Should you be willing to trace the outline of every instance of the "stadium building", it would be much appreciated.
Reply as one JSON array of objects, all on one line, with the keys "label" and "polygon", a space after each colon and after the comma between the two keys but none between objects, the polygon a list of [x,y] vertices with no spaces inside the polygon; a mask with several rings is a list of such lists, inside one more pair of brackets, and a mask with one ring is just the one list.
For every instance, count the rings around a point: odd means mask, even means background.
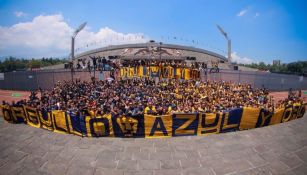
[{"label": "stadium building", "polygon": [[[112,45],[84,52],[76,56],[74,60],[74,64],[76,64],[77,60],[90,60],[91,57],[99,57],[108,59],[131,60],[151,59],[152,60],[183,60],[188,63],[193,62],[205,62],[210,68],[212,65],[212,63],[219,63],[219,68],[224,69],[234,69],[234,66],[230,64],[228,60],[225,56],[206,50],[189,46],[185,46],[172,44],[167,44],[151,40],[146,43],[130,44],[116,45]],[[246,70],[245,66],[243,70]]]}]

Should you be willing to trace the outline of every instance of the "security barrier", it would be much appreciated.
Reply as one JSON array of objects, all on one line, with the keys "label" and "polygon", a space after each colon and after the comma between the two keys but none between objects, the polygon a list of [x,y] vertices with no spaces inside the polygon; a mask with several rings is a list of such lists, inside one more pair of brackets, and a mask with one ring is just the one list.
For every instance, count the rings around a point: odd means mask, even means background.
[{"label": "security barrier", "polygon": [[8,106],[1,106],[4,120],[11,123],[24,123],[37,128],[41,128],[59,133],[68,133],[80,136],[95,137],[138,137],[153,138],[198,135],[205,135],[215,133],[220,133],[250,129],[286,122],[303,117],[305,112],[305,105],[295,104],[286,108],[276,109],[274,113],[264,109],[245,107],[217,113],[185,113],[159,116],[147,115],[123,116],[116,114],[108,114],[101,116],[84,116],[79,113],[75,113],[71,111],[62,111],[58,110],[48,111],[43,111],[27,106],[12,107]]}]

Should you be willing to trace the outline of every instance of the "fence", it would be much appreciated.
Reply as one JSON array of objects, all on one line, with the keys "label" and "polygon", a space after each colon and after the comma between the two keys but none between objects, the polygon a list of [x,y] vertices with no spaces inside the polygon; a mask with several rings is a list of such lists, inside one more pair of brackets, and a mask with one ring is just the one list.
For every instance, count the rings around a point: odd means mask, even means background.
[{"label": "fence", "polygon": [[253,71],[244,71],[226,70],[222,70],[218,73],[208,73],[206,76],[204,72],[201,72],[201,76],[203,81],[209,80],[210,81],[230,81],[234,83],[246,83],[250,84],[254,87],[256,88],[260,88],[264,87],[269,89],[272,91],[279,91],[288,90],[291,88],[294,90],[300,90],[307,89],[307,77],[292,75],[281,74],[265,72]]},{"label": "fence", "polygon": [[[40,87],[43,89],[51,89],[57,81],[69,81],[78,79],[88,81],[95,75],[96,79],[105,79],[110,76],[110,71],[104,71],[102,75],[99,71],[89,73],[88,71],[76,70],[72,75],[70,70],[60,69],[62,70],[57,69],[57,70],[26,71],[18,72],[14,72],[4,73],[4,77],[1,77],[0,82],[0,89],[21,90],[34,90]],[[307,89],[307,77],[300,76],[294,75],[290,75],[253,71],[255,72],[247,71],[222,70],[218,73],[207,73],[207,76],[204,71],[201,71],[201,79],[204,81],[208,80],[213,81],[230,81],[234,83],[250,83],[253,87],[260,88],[264,87],[273,91],[277,91],[288,90],[291,88],[294,90]]]},{"label": "fence", "polygon": [[98,79],[105,79],[109,77],[111,72],[107,71],[103,71],[103,74],[98,71],[95,72],[95,74],[93,70],[91,73],[87,71],[77,70],[72,73],[71,72],[70,70],[66,69],[58,69],[56,70],[32,71],[28,71],[14,72],[4,73],[4,76],[3,80],[0,80],[0,89],[19,90],[35,90],[39,88],[40,87],[43,89],[52,89],[55,84],[59,81],[69,81],[79,79],[82,81],[88,81],[92,79],[90,78],[95,76]]}]

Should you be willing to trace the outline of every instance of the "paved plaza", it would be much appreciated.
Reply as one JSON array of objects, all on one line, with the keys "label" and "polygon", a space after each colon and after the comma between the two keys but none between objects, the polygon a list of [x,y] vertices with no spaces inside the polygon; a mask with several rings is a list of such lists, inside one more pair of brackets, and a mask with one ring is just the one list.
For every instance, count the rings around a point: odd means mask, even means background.
[{"label": "paved plaza", "polygon": [[235,132],[205,136],[177,137],[162,139],[124,138],[82,138],[77,136],[65,134],[60,134],[41,129],[34,128],[23,124],[10,124],[0,118],[0,174],[54,174],[58,175],[65,174],[126,175],[134,174],[155,175],[172,174],[177,175],[192,175],[247,174],[307,174],[307,114],[303,118],[285,123],[252,130]]}]

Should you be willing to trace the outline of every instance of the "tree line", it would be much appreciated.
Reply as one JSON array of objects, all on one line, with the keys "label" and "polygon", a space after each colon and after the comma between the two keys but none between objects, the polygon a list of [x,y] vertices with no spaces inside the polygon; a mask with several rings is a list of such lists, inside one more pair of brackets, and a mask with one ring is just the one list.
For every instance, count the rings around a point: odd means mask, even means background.
[{"label": "tree line", "polygon": [[18,58],[12,57],[8,57],[1,61],[0,59],[0,72],[7,72],[18,71],[29,70],[38,69],[42,67],[50,66],[60,64],[68,62],[66,61],[68,60],[57,58],[44,58],[36,59],[34,58],[30,59]]},{"label": "tree line", "polygon": [[[66,63],[69,62],[65,59],[55,58],[46,58],[34,59],[36,58],[29,59],[10,57],[8,57],[1,61],[0,59],[0,72],[9,72],[16,71],[29,70],[38,69],[42,67],[50,66],[60,64]],[[278,64],[266,64],[263,62],[248,64],[239,64],[239,65],[257,69],[265,71],[269,71],[275,73],[295,74],[299,75],[303,75],[307,76],[307,61],[297,61],[297,62]]]},{"label": "tree line", "polygon": [[273,73],[277,73],[292,74],[303,75],[307,76],[307,61],[298,61],[296,62],[287,63],[279,64],[266,64],[263,62],[248,64],[239,64],[239,65],[257,69],[265,71],[269,71]]}]

